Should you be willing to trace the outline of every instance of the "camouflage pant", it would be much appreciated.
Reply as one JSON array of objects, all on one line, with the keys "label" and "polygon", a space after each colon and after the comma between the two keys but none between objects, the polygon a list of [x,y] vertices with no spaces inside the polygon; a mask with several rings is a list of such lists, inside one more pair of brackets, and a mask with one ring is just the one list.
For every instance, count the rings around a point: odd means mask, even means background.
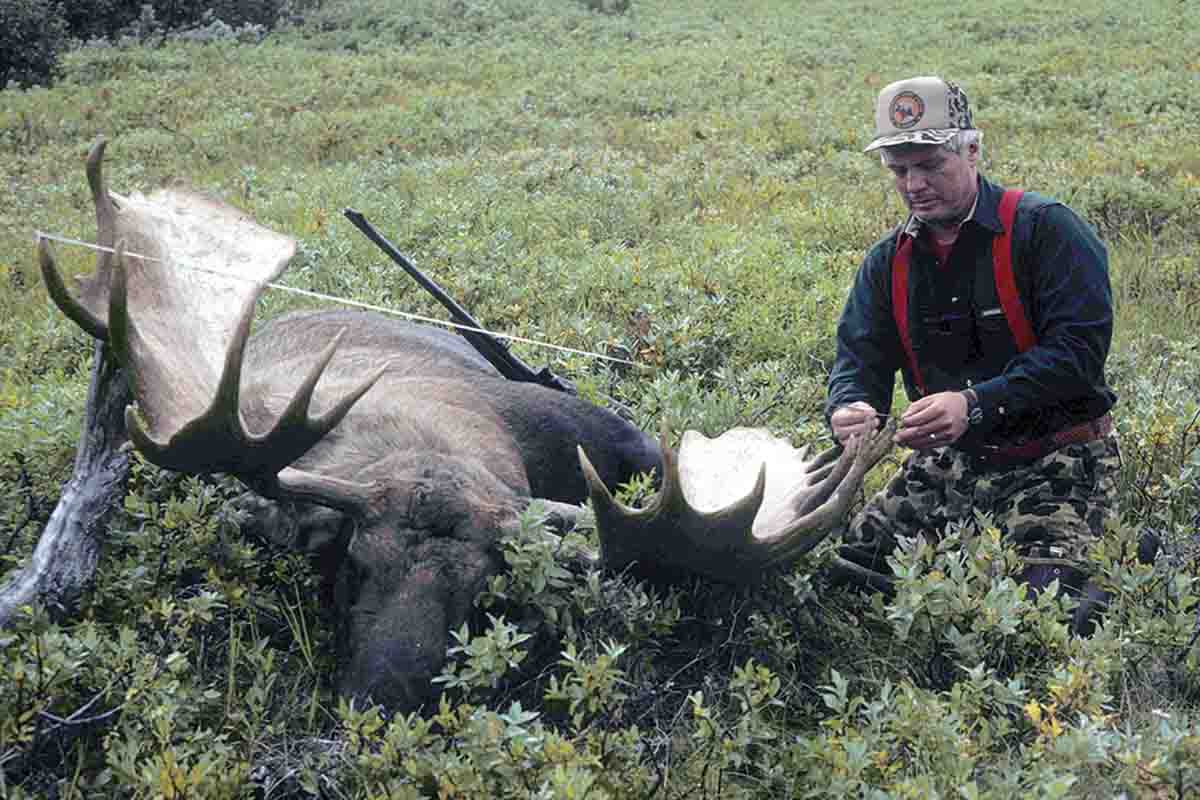
[{"label": "camouflage pant", "polygon": [[936,536],[951,522],[973,523],[975,512],[988,513],[1007,543],[1013,544],[1027,565],[1063,565],[1087,571],[1085,560],[1090,544],[1103,534],[1106,520],[1112,515],[1120,457],[1116,437],[1112,435],[1086,443],[1069,445],[1029,463],[1001,468],[978,468],[973,457],[949,447],[911,453],[900,471],[849,524],[843,552],[859,563],[887,574],[885,557],[895,546],[895,537]]}]

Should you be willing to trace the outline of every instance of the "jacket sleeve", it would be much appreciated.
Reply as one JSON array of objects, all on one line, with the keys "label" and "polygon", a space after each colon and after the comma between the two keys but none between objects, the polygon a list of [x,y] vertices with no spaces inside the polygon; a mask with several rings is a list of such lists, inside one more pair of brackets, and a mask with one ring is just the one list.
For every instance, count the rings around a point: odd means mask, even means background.
[{"label": "jacket sleeve", "polygon": [[891,308],[890,285],[890,250],[885,239],[870,251],[857,273],[837,327],[836,340],[836,358],[828,380],[828,390],[825,414],[827,420],[838,407],[858,401],[865,401],[882,414],[890,413],[896,371],[900,365],[900,345]]},{"label": "jacket sleeve", "polygon": [[1019,414],[1044,405],[1048,396],[1070,402],[1104,384],[1103,370],[1111,340],[1113,324],[1112,300],[1106,249],[1094,231],[1070,209],[1060,204],[1051,204],[1035,213],[1027,250],[1020,258],[1028,259],[1031,271],[1031,307],[1028,311],[1038,344],[1011,360],[1001,375],[975,385],[981,407],[993,427],[1008,415]]}]

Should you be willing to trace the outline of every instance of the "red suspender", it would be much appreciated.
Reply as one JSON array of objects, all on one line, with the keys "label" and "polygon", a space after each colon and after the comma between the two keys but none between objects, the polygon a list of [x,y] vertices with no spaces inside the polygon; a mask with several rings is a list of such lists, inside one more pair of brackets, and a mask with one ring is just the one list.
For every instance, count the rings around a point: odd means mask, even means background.
[{"label": "red suspender", "polygon": [[1000,202],[998,212],[1004,231],[993,240],[994,278],[1000,302],[1019,352],[1024,352],[1036,345],[1036,338],[1026,314],[1016,286],[1012,262],[1012,233],[1016,209],[1023,192],[1019,190],[1006,190]]},{"label": "red suspender", "polygon": [[893,259],[892,294],[893,312],[902,345],[907,356],[914,380],[922,397],[926,393],[924,382],[913,351],[908,322],[908,279],[912,242],[912,237],[901,234],[901,240]]},{"label": "red suspender", "polygon": [[[1012,262],[1012,234],[1016,209],[1023,192],[1015,189],[1005,191],[1000,202],[998,211],[1003,230],[993,241],[994,280],[1001,306],[1019,352],[1023,352],[1036,345],[1036,337],[1030,324],[1016,286]],[[892,297],[893,313],[901,340],[916,386],[922,396],[927,392],[912,346],[908,322],[908,282],[912,245],[912,238],[902,234],[892,264]]]}]

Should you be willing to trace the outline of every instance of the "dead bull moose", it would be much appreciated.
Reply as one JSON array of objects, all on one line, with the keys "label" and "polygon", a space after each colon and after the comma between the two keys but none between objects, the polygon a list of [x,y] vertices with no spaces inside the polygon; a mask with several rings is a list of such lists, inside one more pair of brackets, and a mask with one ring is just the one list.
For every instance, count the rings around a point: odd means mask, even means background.
[{"label": "dead bull moose", "polygon": [[[562,392],[505,379],[454,333],[357,311],[317,311],[284,315],[249,335],[256,299],[294,254],[294,241],[258,225],[232,207],[177,186],[129,197],[108,193],[102,174],[103,140],[89,153],[87,173],[96,208],[99,244],[115,250],[99,254],[94,272],[69,291],[60,276],[48,241],[39,241],[39,258],[49,293],[66,315],[111,349],[131,388],[133,404],[124,409],[124,429],[135,448],[156,465],[192,474],[227,472],[272,501],[297,501],[337,510],[354,523],[337,555],[354,578],[350,608],[349,665],[341,679],[342,692],[399,709],[415,708],[432,697],[431,679],[443,666],[449,630],[463,623],[486,579],[503,568],[496,546],[533,499],[545,500],[560,519],[570,520],[589,495],[594,505],[603,566],[634,569],[651,578],[690,572],[721,581],[749,582],[811,548],[841,522],[864,475],[890,448],[891,432],[813,458],[762,432],[740,429],[712,441],[689,431],[678,456],[613,413]],[[644,509],[630,510],[613,501],[609,488],[651,469],[662,474],[662,488]],[[65,491],[60,506],[78,501],[79,492]]]}]

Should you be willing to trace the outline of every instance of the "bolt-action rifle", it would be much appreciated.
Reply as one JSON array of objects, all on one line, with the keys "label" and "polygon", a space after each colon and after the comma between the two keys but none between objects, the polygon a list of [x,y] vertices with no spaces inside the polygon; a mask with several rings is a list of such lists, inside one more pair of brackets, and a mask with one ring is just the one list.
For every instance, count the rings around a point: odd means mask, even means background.
[{"label": "bolt-action rifle", "polygon": [[435,282],[419,270],[367,221],[360,212],[348,208],[343,211],[345,217],[401,267],[421,286],[449,311],[452,322],[459,326],[458,331],[474,348],[506,378],[517,381],[531,382],[575,395],[575,388],[571,383],[553,374],[547,366],[535,371],[510,351],[506,343],[488,332],[459,304],[453,299]]}]

